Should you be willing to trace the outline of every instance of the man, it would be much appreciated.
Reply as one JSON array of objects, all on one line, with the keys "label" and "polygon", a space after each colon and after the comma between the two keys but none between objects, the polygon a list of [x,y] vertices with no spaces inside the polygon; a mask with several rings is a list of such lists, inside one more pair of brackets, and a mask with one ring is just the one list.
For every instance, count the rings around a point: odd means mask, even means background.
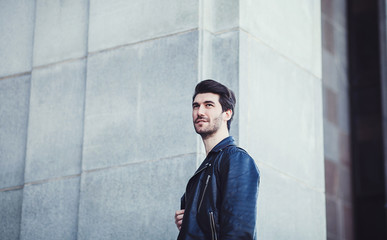
[{"label": "man", "polygon": [[181,210],[175,212],[175,223],[179,230],[178,240],[204,239],[213,240],[223,240],[256,239],[256,206],[260,176],[254,161],[247,152],[236,146],[234,140],[229,134],[230,125],[233,117],[236,100],[233,92],[225,86],[213,80],[204,80],[197,85],[193,96],[192,111],[193,123],[196,131],[202,138],[207,155],[201,165],[188,182],[185,193],[181,200]]}]

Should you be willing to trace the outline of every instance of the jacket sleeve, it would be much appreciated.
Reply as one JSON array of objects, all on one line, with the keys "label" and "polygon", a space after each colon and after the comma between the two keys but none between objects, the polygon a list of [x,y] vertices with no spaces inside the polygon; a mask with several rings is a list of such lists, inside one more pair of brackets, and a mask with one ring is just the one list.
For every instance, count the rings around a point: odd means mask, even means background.
[{"label": "jacket sleeve", "polygon": [[230,153],[228,157],[224,158],[219,166],[221,204],[219,214],[219,236],[221,240],[236,239],[240,240],[245,239],[256,239],[256,221],[258,189],[259,188],[260,176],[259,171],[254,161],[247,153],[242,150],[241,150]]}]

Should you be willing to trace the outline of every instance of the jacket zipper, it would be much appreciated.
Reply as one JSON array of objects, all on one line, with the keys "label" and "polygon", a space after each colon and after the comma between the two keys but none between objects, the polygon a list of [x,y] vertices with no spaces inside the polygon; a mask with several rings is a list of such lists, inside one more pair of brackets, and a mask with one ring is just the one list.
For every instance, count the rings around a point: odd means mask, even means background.
[{"label": "jacket zipper", "polygon": [[198,213],[200,209],[203,201],[204,197],[208,184],[209,180],[211,176],[212,175],[208,175],[206,181],[202,196],[199,204],[198,211]]},{"label": "jacket zipper", "polygon": [[210,224],[212,236],[212,240],[217,240],[216,228],[215,225],[214,216],[212,211],[210,211],[209,214],[210,220]]},{"label": "jacket zipper", "polygon": [[[189,179],[188,184],[191,180],[191,179],[204,170],[208,168],[207,167],[211,166],[211,164],[210,163],[206,163],[204,167],[195,172],[195,174]],[[185,202],[187,202],[187,198],[185,193]]]}]

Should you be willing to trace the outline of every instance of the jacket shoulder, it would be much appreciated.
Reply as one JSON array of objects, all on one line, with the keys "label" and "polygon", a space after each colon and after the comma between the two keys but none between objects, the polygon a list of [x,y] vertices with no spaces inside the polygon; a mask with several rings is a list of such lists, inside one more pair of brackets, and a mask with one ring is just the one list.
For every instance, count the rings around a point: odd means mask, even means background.
[{"label": "jacket shoulder", "polygon": [[255,169],[258,173],[259,171],[253,158],[249,155],[247,151],[242,148],[238,147],[234,145],[235,146],[230,146],[224,149],[222,155],[219,160],[217,168],[220,172],[223,169],[234,168],[243,170],[242,169],[247,167]]},{"label": "jacket shoulder", "polygon": [[223,154],[222,158],[233,160],[231,159],[250,159],[254,161],[252,157],[249,155],[247,151],[240,147],[234,145],[228,147],[223,150]]}]

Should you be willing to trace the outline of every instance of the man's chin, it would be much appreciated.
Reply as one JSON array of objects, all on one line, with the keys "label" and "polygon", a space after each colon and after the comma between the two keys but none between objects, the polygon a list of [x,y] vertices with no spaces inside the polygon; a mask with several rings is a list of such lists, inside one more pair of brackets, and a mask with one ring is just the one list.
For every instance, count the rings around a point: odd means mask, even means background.
[{"label": "man's chin", "polygon": [[199,129],[195,128],[196,133],[200,135],[201,137],[205,139],[206,138],[214,134],[214,131],[212,131],[204,129]]},{"label": "man's chin", "polygon": [[207,131],[203,130],[204,129],[199,129],[195,128],[196,133],[200,135],[202,134],[206,134]]}]

